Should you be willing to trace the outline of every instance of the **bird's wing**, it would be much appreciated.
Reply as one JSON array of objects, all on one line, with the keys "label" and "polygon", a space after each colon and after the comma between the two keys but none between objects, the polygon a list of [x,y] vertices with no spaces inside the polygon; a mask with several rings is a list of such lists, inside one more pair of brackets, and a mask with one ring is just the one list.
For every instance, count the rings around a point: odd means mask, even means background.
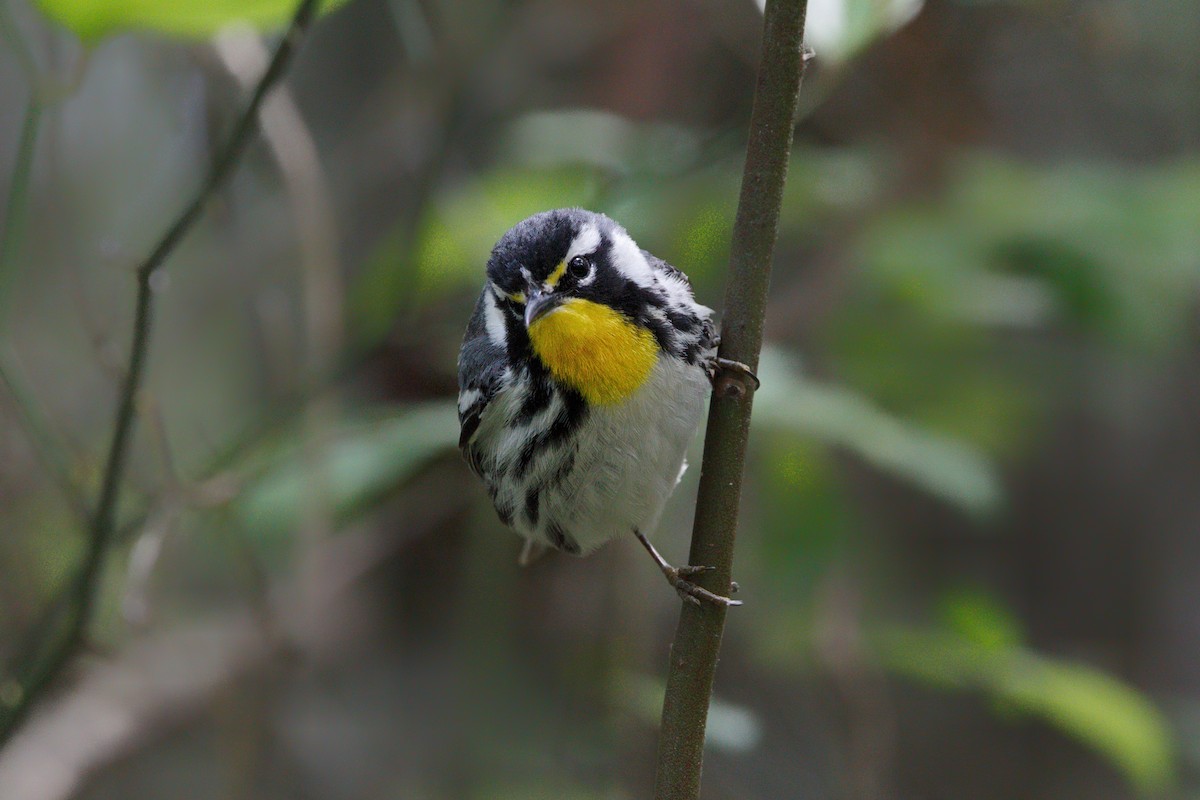
[{"label": "bird's wing", "polygon": [[[685,273],[664,260],[657,257],[645,250],[640,250],[652,269],[666,278],[666,282],[676,283],[675,298],[679,298],[679,290],[686,298],[687,313],[696,318],[699,324],[699,328],[694,335],[684,337],[686,341],[681,347],[684,357],[691,363],[702,353],[708,353],[718,346],[720,338],[715,325],[712,310],[695,302],[689,277]],[[677,306],[674,311],[679,312],[684,310]]]},{"label": "bird's wing", "polygon": [[662,259],[643,249],[640,251],[653,270],[664,273],[669,276],[681,282],[690,289],[691,287],[690,280],[685,273]]},{"label": "bird's wing", "polygon": [[504,349],[492,339],[488,332],[485,317],[485,296],[482,296],[469,323],[458,363],[460,387],[458,409],[460,424],[459,446],[472,469],[478,474],[482,474],[479,450],[472,446],[472,440],[490,403],[502,387],[505,371]]}]

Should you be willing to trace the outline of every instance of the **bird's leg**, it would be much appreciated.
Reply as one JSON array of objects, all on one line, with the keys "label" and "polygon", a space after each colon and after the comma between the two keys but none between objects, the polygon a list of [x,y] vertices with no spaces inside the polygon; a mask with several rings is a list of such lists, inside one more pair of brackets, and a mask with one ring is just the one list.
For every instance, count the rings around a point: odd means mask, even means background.
[{"label": "bird's leg", "polygon": [[706,365],[706,371],[713,388],[719,395],[729,397],[743,397],[761,387],[761,382],[746,364],[717,356],[714,356]]},{"label": "bird's leg", "polygon": [[518,559],[518,565],[522,567],[527,567],[539,560],[550,550],[550,548],[532,539],[526,539],[524,543]]},{"label": "bird's leg", "polygon": [[727,607],[742,605],[741,601],[734,600],[711,592],[686,579],[715,568],[707,566],[686,566],[677,568],[670,565],[640,531],[635,528],[633,533],[652,557],[668,581],[676,590],[684,601],[700,606],[702,601]]}]

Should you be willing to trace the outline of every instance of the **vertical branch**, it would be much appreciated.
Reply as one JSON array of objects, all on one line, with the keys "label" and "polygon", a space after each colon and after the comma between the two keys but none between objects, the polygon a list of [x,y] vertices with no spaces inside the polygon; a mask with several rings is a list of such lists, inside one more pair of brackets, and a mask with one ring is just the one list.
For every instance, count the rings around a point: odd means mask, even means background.
[{"label": "vertical branch", "polygon": [[[739,203],[733,233],[720,356],[756,368],[760,352],[772,254],[776,238],[800,84],[806,58],[802,43],[807,0],[766,0],[762,48]],[[671,654],[659,742],[655,800],[696,800],[699,794],[707,714],[726,614],[725,607],[715,604],[694,605],[684,602]],[[721,595],[729,591],[743,468],[753,394],[747,391],[714,391],[709,416],[689,563],[714,567],[696,581]]]},{"label": "vertical branch", "polygon": [[301,0],[287,29],[266,70],[223,147],[218,152],[205,179],[192,198],[136,272],[137,292],[127,371],[120,393],[99,498],[88,528],[88,541],[83,559],[66,593],[67,610],[62,624],[45,633],[46,639],[28,653],[13,678],[0,680],[7,702],[0,702],[0,746],[7,742],[34,703],[63,669],[78,648],[93,614],[95,595],[101,569],[115,527],[117,504],[125,469],[152,326],[155,274],[195,224],[211,197],[233,171],[255,131],[258,112],[267,94],[283,76],[318,6],[318,0]]}]

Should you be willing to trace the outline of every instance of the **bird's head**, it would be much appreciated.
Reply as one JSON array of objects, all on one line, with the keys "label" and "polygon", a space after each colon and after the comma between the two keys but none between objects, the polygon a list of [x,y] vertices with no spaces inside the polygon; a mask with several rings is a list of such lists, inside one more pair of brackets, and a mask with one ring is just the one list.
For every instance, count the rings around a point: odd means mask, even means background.
[{"label": "bird's head", "polygon": [[658,345],[651,329],[650,296],[655,279],[646,257],[625,231],[606,215],[573,208],[542,212],[526,219],[509,230],[496,245],[487,264],[488,283],[500,312],[521,324],[505,326],[511,332],[523,330],[535,355],[557,380],[581,392],[587,399],[601,404],[621,401],[644,382],[658,357]]}]

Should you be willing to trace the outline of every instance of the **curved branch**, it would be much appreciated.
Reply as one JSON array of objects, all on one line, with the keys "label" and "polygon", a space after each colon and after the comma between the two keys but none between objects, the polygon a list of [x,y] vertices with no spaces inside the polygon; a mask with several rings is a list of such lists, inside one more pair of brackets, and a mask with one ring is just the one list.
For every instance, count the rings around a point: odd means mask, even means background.
[{"label": "curved branch", "polygon": [[[762,48],[739,203],[733,234],[719,356],[756,369],[761,345],[771,263],[789,157],[800,84],[807,55],[802,46],[807,0],[767,0]],[[659,742],[655,800],[695,800],[699,794],[706,721],[726,612],[722,605],[684,603],[671,653]],[[745,453],[751,413],[752,391],[728,391],[729,385],[718,380],[710,408],[689,563],[714,567],[696,580],[709,590],[722,595],[730,591],[733,552]]]},{"label": "curved branch", "polygon": [[0,697],[10,700],[6,705],[0,700],[0,747],[7,743],[32,706],[64,668],[79,647],[94,611],[94,600],[102,564],[115,528],[117,506],[134,424],[136,402],[141,386],[152,326],[154,275],[197,221],[212,195],[233,171],[255,131],[258,112],[267,95],[283,76],[316,11],[320,0],[301,0],[266,70],[223,147],[218,152],[207,175],[193,197],[136,272],[137,293],[127,372],[121,390],[99,497],[89,528],[89,536],[84,557],[68,588],[64,617],[26,657],[27,663],[19,665],[17,675],[0,682]]}]

